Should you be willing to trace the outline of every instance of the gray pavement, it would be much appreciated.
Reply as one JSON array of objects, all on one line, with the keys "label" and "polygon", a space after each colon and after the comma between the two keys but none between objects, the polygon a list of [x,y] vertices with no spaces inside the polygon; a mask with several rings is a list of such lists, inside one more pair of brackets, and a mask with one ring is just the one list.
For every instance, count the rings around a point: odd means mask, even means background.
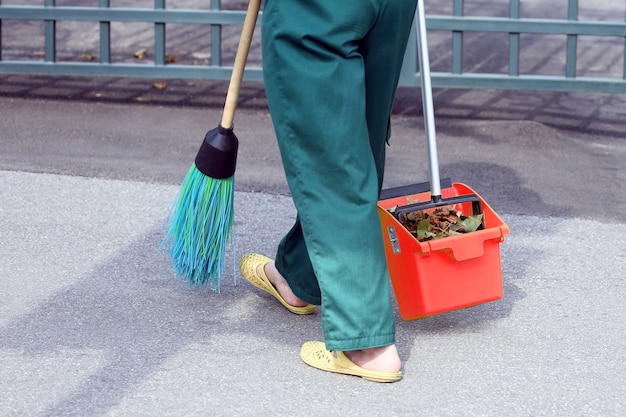
[{"label": "gray pavement", "polygon": [[[2,152],[0,158],[0,283],[0,416],[199,415],[316,415],[618,416],[626,413],[626,325],[625,283],[624,160],[626,145],[622,136],[554,128],[533,120],[477,120],[443,117],[438,122],[442,175],[470,184],[495,208],[512,230],[501,249],[505,297],[499,301],[410,323],[398,319],[398,342],[406,376],[399,384],[383,385],[317,371],[304,365],[297,355],[303,341],[321,338],[319,313],[307,318],[291,315],[228,268],[220,294],[189,289],[171,275],[165,255],[158,251],[165,214],[206,130],[219,121],[219,108],[162,107],[0,97]],[[296,216],[284,182],[267,111],[244,109],[236,115],[236,127],[241,142],[236,181],[236,247],[229,250],[228,264],[249,250],[273,255],[277,241]],[[387,181],[392,185],[426,180],[421,118],[395,115]],[[622,118],[611,126],[619,131]]]}]

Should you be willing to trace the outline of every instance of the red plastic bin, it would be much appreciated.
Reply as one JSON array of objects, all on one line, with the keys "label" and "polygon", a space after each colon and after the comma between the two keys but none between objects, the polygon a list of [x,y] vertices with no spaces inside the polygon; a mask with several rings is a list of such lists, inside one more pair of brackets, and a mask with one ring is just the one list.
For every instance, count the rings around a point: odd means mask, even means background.
[{"label": "red plastic bin", "polygon": [[[378,210],[381,222],[387,262],[392,284],[402,319],[407,321],[469,307],[500,299],[503,295],[502,276],[499,245],[510,232],[509,228],[485,201],[476,192],[466,185],[454,182],[451,187],[441,189],[442,198],[471,194],[475,194],[481,202],[484,215],[484,229],[461,235],[442,238],[420,243],[388,210],[393,207],[406,205],[418,201],[430,201],[430,192],[386,199],[378,202]],[[472,210],[470,203],[463,203],[454,207],[465,215],[470,215]]]}]

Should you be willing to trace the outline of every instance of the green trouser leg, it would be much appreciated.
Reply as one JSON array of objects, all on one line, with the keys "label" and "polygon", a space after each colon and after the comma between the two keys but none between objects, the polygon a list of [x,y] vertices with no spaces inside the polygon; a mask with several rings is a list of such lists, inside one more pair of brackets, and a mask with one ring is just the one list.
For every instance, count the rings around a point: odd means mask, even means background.
[{"label": "green trouser leg", "polygon": [[296,223],[279,244],[275,265],[287,280],[295,294],[310,303],[322,305],[322,325],[327,349],[354,350],[393,344],[395,340],[395,324],[390,302],[389,281],[376,203],[382,183],[386,140],[389,134],[389,116],[417,0],[266,0],[264,8],[262,43],[265,88],[287,179],[298,214]]}]

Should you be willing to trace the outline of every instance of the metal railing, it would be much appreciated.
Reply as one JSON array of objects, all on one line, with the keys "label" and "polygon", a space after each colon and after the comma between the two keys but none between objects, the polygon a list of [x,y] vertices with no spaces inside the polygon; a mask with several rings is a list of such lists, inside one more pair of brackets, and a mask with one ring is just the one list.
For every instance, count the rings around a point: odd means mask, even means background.
[{"label": "metal railing", "polygon": [[[427,16],[427,28],[431,31],[448,31],[452,33],[452,50],[451,67],[449,72],[432,72],[433,87],[480,88],[529,90],[617,92],[622,93],[626,92],[626,22],[590,21],[579,21],[579,0],[567,0],[567,19],[522,18],[520,14],[520,0],[509,0],[508,17],[486,17],[464,16],[464,0],[453,0],[453,9],[452,16]],[[508,35],[508,72],[499,73],[463,72],[464,35],[469,32],[503,33]],[[564,70],[562,74],[550,75],[542,74],[520,73],[520,38],[521,34],[548,35],[566,35]],[[620,76],[578,76],[577,57],[579,52],[578,43],[579,36],[610,37],[620,43],[623,64]],[[414,63],[416,54],[414,48],[408,48],[405,62],[408,66],[403,73],[402,85],[419,86],[419,77]],[[551,7],[557,6],[552,2]]]},{"label": "metal railing", "polygon": [[[208,0],[209,10],[166,8],[166,0],[154,0],[153,8],[111,7],[111,0],[97,0],[97,6],[59,6],[56,0],[43,0],[43,5],[3,5],[0,0],[0,22],[31,21],[44,22],[44,44],[40,59],[6,59],[3,47],[3,33],[0,25],[0,73],[26,73],[159,78],[206,79],[229,79],[231,68],[222,61],[223,40],[222,27],[229,25],[241,25],[245,14],[244,10],[223,10],[221,0]],[[579,21],[579,0],[567,0],[567,19],[523,18],[520,12],[520,0],[508,0],[508,17],[465,16],[466,0],[452,0],[452,11],[450,15],[429,14],[426,19],[429,33],[446,33],[451,35],[451,41],[438,47],[449,51],[450,61],[447,69],[432,68],[432,86],[443,88],[479,88],[565,91],[626,92],[626,23],[622,21]],[[207,62],[202,65],[192,65],[168,62],[166,51],[166,27],[172,24],[209,25],[211,39]],[[153,62],[112,62],[111,24],[117,22],[142,22],[153,26],[154,53]],[[96,23],[99,27],[99,51],[96,61],[85,62],[62,60],[57,58],[57,21],[84,21]],[[561,74],[542,74],[521,70],[522,35],[559,35],[566,38],[563,70]],[[578,42],[580,36],[610,38],[620,44],[623,63],[620,74],[579,75],[578,57],[580,53]],[[477,33],[502,34],[508,38],[498,49],[505,51],[507,68],[489,71],[466,70],[463,65],[467,37]],[[414,33],[408,47],[400,82],[401,86],[419,86],[419,78]],[[262,80],[261,66],[249,65],[244,76],[246,80]]]},{"label": "metal railing", "polygon": [[[221,0],[210,0],[210,10],[166,9],[166,0],[154,0],[154,9],[111,7],[111,0],[98,0],[98,7],[56,6],[56,0],[44,0],[44,6],[12,6],[0,5],[0,21],[14,19],[25,21],[44,21],[44,46],[43,61],[25,60],[2,60],[2,45],[0,36],[0,73],[30,73],[82,75],[165,78],[214,79],[229,79],[231,68],[221,64],[221,28],[225,25],[241,25],[245,16],[245,11],[229,10],[221,10]],[[211,40],[210,61],[208,65],[180,65],[166,63],[166,25],[176,23],[209,25],[211,29]],[[154,24],[154,63],[112,63],[111,58],[111,22],[142,22]],[[56,56],[56,24],[60,21],[82,21],[99,22],[99,60],[95,62],[77,62],[59,61]],[[260,68],[249,68],[246,72],[246,79],[260,80],[262,76]]]}]

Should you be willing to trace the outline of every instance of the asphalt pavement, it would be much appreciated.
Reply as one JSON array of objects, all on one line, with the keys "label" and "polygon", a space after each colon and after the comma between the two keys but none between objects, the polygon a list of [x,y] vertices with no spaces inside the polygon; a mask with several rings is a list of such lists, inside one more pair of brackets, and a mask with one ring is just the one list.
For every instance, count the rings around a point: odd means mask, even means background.
[{"label": "asphalt pavement", "polygon": [[[502,300],[417,321],[397,321],[398,345],[404,364],[404,379],[395,385],[382,385],[318,371],[303,364],[297,355],[302,342],[321,338],[320,316],[297,317],[285,311],[273,299],[250,286],[234,270],[234,263],[244,252],[257,251],[272,256],[279,239],[295,218],[276,148],[268,111],[243,109],[236,116],[236,129],[241,142],[236,178],[235,245],[230,249],[221,293],[192,289],[173,277],[166,255],[158,250],[167,210],[205,132],[219,119],[220,108],[172,106],[0,97],[0,177],[0,278],[0,416],[157,416],[231,415],[378,416],[401,415],[474,416],[618,416],[626,413],[626,334],[625,315],[626,227],[624,215],[624,160],[626,145],[622,134],[599,134],[590,127],[576,131],[529,120],[440,117],[438,137],[442,175],[470,185],[502,216],[512,232],[500,246],[505,294]],[[388,157],[388,184],[398,185],[427,180],[421,118],[399,114],[393,116],[393,135]],[[605,123],[617,132],[624,125],[621,119]],[[441,109],[455,107],[440,96]]]}]

